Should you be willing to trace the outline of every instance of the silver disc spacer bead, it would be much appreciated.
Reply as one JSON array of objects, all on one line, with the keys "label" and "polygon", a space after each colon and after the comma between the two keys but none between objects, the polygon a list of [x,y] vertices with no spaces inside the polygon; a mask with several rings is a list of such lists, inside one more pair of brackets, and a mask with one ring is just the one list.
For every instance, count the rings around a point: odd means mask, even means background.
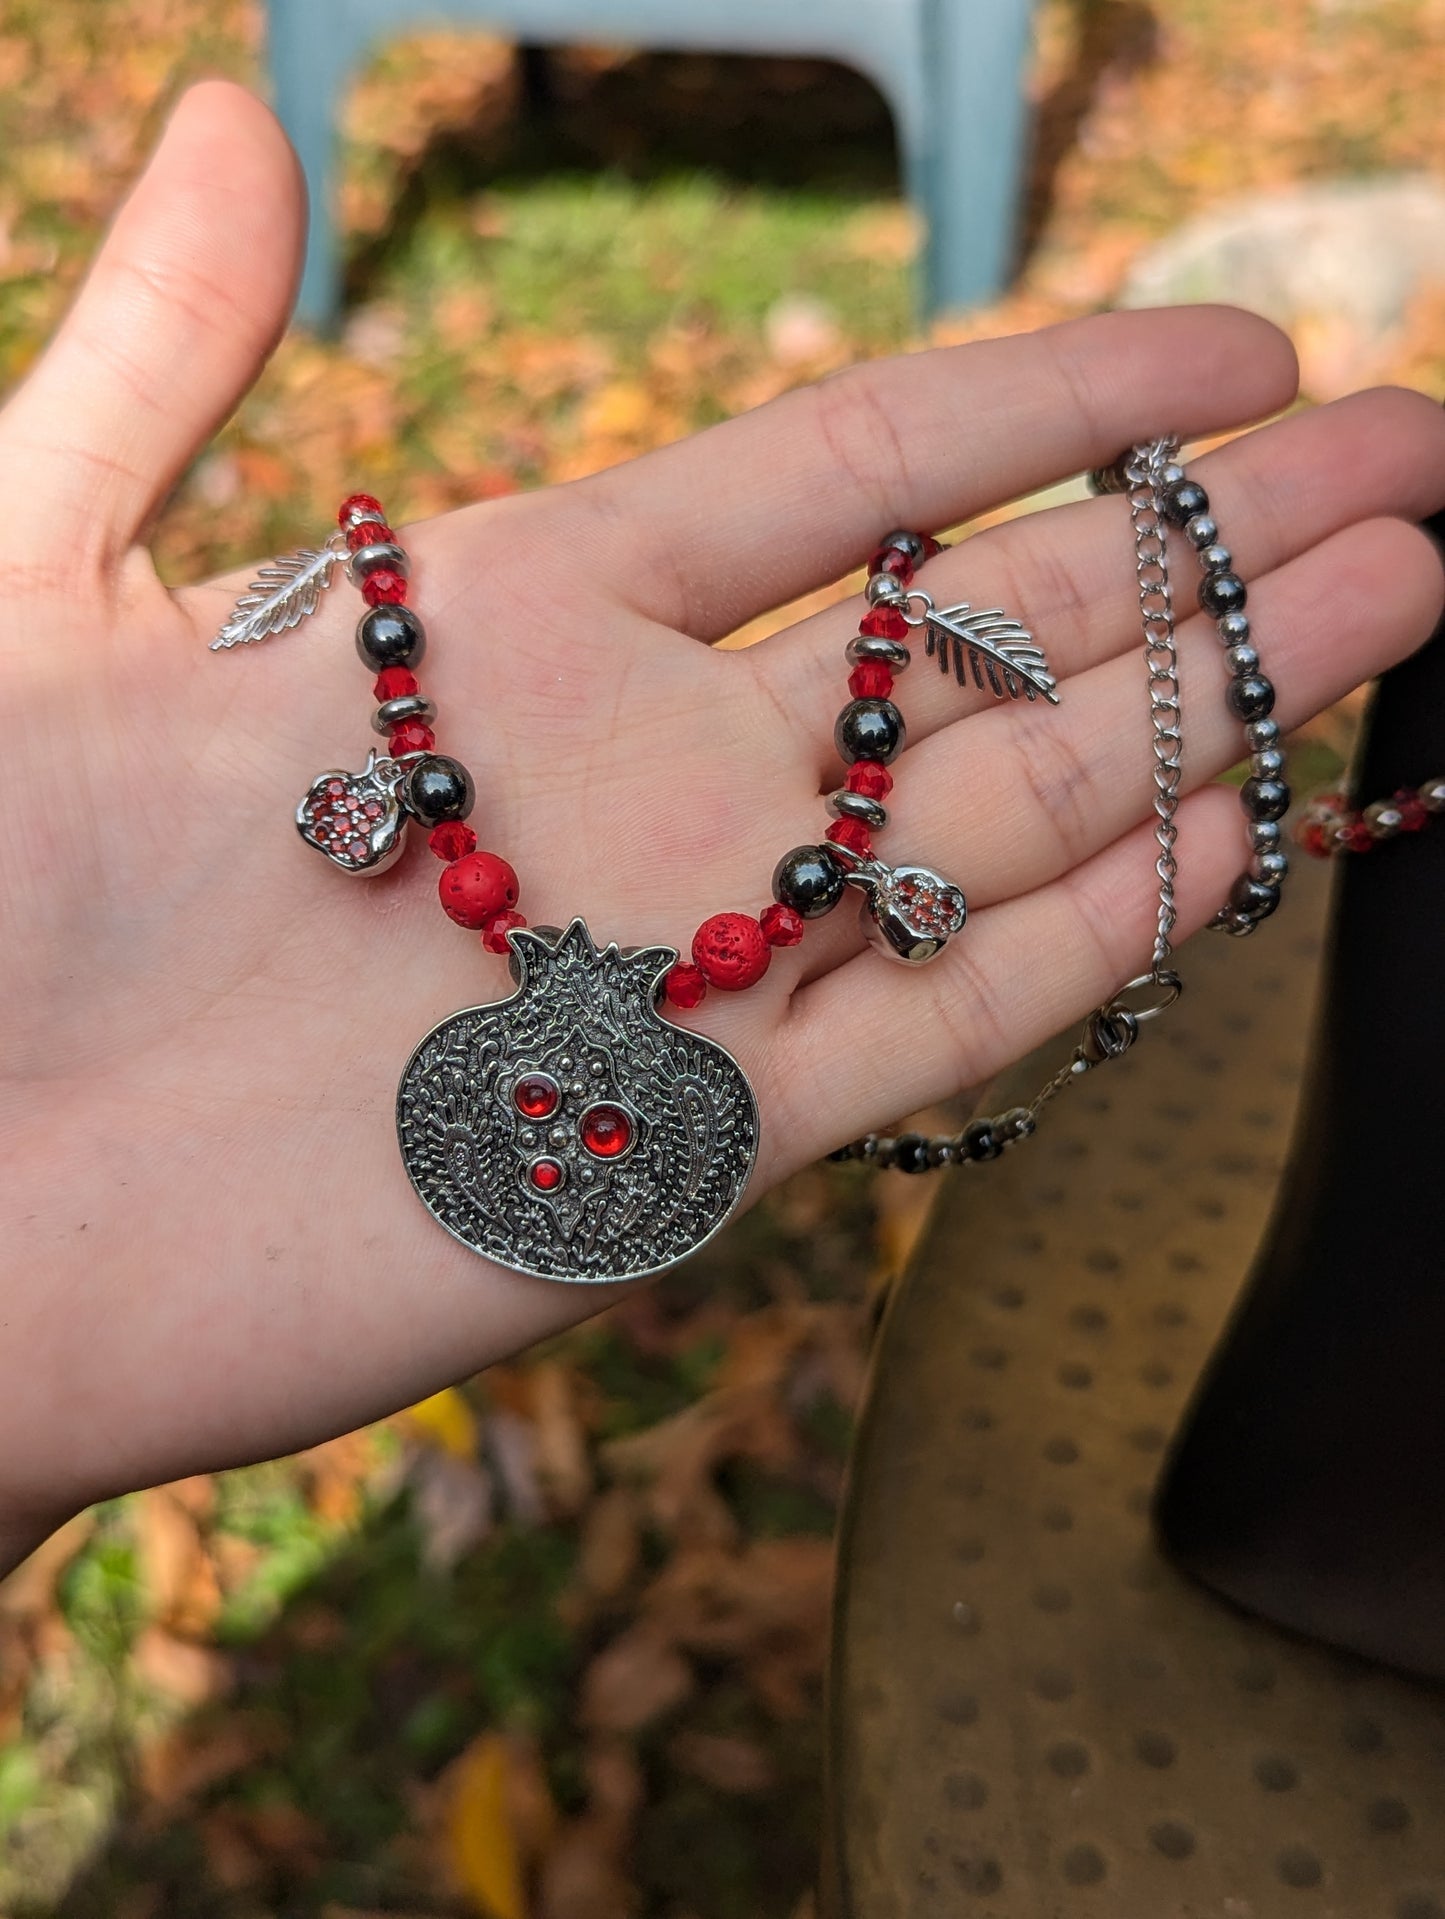
[{"label": "silver disc spacer bead", "polygon": [[1197,549],[1209,547],[1217,541],[1218,529],[1215,520],[1208,514],[1199,514],[1192,517],[1185,523],[1184,530],[1186,536]]},{"label": "silver disc spacer bead", "polygon": [[874,831],[882,830],[887,825],[888,815],[886,809],[880,802],[866,795],[842,787],[829,795],[826,808],[835,819],[854,819],[862,822]]},{"label": "silver disc spacer bead", "polygon": [[865,663],[881,663],[890,667],[895,673],[903,671],[910,663],[911,653],[907,645],[898,640],[879,635],[858,634],[849,641],[846,651],[847,661],[854,666]]},{"label": "silver disc spacer bead", "polygon": [[1245,730],[1246,741],[1252,751],[1261,751],[1273,747],[1279,739],[1280,730],[1278,722],[1271,718],[1250,721]]},{"label": "silver disc spacer bead", "polygon": [[1257,853],[1267,853],[1277,848],[1282,838],[1282,829],[1279,821],[1251,821],[1248,826],[1248,833],[1251,849]]},{"label": "silver disc spacer bead", "polygon": [[1257,853],[1253,862],[1253,876],[1262,883],[1277,887],[1289,873],[1289,857],[1280,849]]},{"label": "silver disc spacer bead", "polygon": [[905,604],[907,595],[905,590],[891,573],[881,572],[871,576],[866,583],[865,596],[870,606],[890,603]]},{"label": "silver disc spacer bead", "polygon": [[1392,837],[1400,831],[1403,825],[1403,816],[1398,806],[1392,801],[1377,801],[1363,809],[1363,819],[1374,837],[1381,839]]},{"label": "silver disc spacer bead", "polygon": [[1285,769],[1285,755],[1277,748],[1267,748],[1252,754],[1250,763],[1252,776],[1263,779],[1275,779],[1280,777]]},{"label": "silver disc spacer bead", "polygon": [[1252,645],[1246,643],[1228,646],[1225,657],[1231,672],[1237,675],[1252,674],[1259,667],[1259,655]]},{"label": "silver disc spacer bead", "polygon": [[353,585],[358,586],[374,572],[384,569],[395,571],[404,578],[409,577],[409,563],[404,550],[389,541],[364,546],[351,553],[347,561],[347,574]]},{"label": "silver disc spacer bead", "polygon": [[1216,541],[1201,549],[1198,556],[1201,566],[1209,573],[1230,571],[1232,567],[1231,550]]},{"label": "silver disc spacer bead", "polygon": [[1159,469],[1157,479],[1159,486],[1166,489],[1178,485],[1183,482],[1186,477],[1184,468],[1176,462],[1170,462]]},{"label": "silver disc spacer bead", "polygon": [[381,703],[373,713],[372,727],[378,734],[386,735],[407,721],[420,721],[428,724],[437,717],[436,704],[424,695],[416,694],[395,698]]},{"label": "silver disc spacer bead", "polygon": [[1435,778],[1425,782],[1418,788],[1418,797],[1427,810],[1433,813],[1445,812],[1445,778]]}]

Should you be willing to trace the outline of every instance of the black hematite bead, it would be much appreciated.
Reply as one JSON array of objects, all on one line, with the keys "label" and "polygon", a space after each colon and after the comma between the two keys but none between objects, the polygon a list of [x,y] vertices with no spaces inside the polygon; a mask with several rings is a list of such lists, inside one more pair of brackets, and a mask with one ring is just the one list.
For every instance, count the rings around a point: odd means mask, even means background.
[{"label": "black hematite bead", "polygon": [[793,909],[805,919],[818,918],[828,913],[838,904],[845,887],[844,869],[823,846],[805,845],[793,849],[779,861],[772,878],[772,890],[775,900]]},{"label": "black hematite bead", "polygon": [[1270,886],[1246,874],[1241,874],[1234,882],[1229,895],[1229,906],[1252,921],[1262,920],[1274,912],[1280,903],[1281,894],[1278,886]]},{"label": "black hematite bead", "polygon": [[927,551],[924,539],[918,533],[901,529],[890,533],[882,545],[906,554],[915,567],[920,566],[926,558]]},{"label": "black hematite bead", "polygon": [[998,1158],[1003,1150],[1003,1145],[995,1133],[991,1121],[981,1120],[970,1123],[964,1130],[962,1137],[962,1150],[969,1159],[979,1161],[989,1161]]},{"label": "black hematite bead", "polygon": [[929,1169],[926,1137],[916,1133],[907,1133],[897,1137],[894,1143],[894,1164],[896,1169],[908,1173],[922,1173]]},{"label": "black hematite bead", "polygon": [[364,662],[378,671],[392,666],[414,666],[424,657],[426,642],[425,630],[421,621],[411,609],[401,604],[382,604],[367,610],[358,624],[356,636],[357,651]]},{"label": "black hematite bead", "polygon": [[906,730],[900,710],[889,699],[855,699],[842,709],[835,726],[835,744],[842,759],[849,764],[862,760],[890,763],[905,745]]},{"label": "black hematite bead", "polygon": [[461,762],[447,756],[430,755],[414,763],[406,779],[405,802],[408,809],[422,824],[430,828],[449,820],[464,820],[472,809],[475,801],[475,790],[471,775]]},{"label": "black hematite bead", "polygon": [[1200,583],[1199,598],[1202,607],[1216,617],[1242,610],[1247,602],[1247,590],[1244,582],[1236,574],[1226,572],[1207,575]]},{"label": "black hematite bead", "polygon": [[1290,801],[1289,786],[1281,779],[1252,777],[1244,782],[1240,790],[1241,802],[1249,819],[1269,821],[1280,819],[1287,812]]},{"label": "black hematite bead", "polygon": [[1275,690],[1270,680],[1260,673],[1251,673],[1233,679],[1227,688],[1226,699],[1231,711],[1240,721],[1249,722],[1265,718],[1272,712],[1275,699]]},{"label": "black hematite bead", "polygon": [[1162,503],[1165,517],[1171,524],[1182,527],[1187,520],[1208,511],[1209,501],[1206,491],[1195,482],[1184,480],[1165,490]]}]

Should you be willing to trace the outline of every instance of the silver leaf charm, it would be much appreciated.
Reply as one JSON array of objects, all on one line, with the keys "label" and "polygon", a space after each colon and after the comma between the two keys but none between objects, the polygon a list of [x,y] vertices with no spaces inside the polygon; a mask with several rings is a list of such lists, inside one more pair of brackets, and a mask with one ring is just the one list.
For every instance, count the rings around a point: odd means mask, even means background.
[{"label": "silver leaf charm", "polygon": [[[961,888],[933,870],[916,864],[891,867],[879,861],[854,858],[849,864],[846,879],[864,893],[861,918],[868,942],[885,956],[910,965],[923,965],[938,955],[950,937],[962,928],[967,918],[966,900]],[[840,850],[830,844],[830,853]]]},{"label": "silver leaf charm", "polygon": [[362,772],[334,769],[318,774],[296,808],[296,825],[304,841],[325,855],[337,867],[348,873],[375,874],[386,870],[402,853],[409,816],[401,804],[398,790],[404,767],[372,750]]},{"label": "silver leaf charm", "polygon": [[263,565],[210,645],[210,650],[223,650],[258,640],[294,627],[316,610],[322,592],[329,586],[332,571],[340,556],[339,542],[316,549],[304,548]]},{"label": "silver leaf charm", "polygon": [[923,620],[926,653],[937,658],[941,672],[952,670],[960,685],[966,685],[970,670],[975,686],[988,689],[998,698],[1035,700],[1040,694],[1052,704],[1060,704],[1054,677],[1047,667],[1045,654],[1026,627],[999,608],[974,610],[966,603],[940,609],[928,606]]}]

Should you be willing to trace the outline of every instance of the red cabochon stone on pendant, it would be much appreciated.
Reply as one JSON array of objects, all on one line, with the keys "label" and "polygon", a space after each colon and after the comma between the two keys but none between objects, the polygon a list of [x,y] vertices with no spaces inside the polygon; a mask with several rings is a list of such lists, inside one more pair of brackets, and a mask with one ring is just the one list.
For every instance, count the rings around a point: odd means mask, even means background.
[{"label": "red cabochon stone on pendant", "polygon": [[526,1117],[534,1120],[548,1117],[556,1110],[560,1100],[558,1088],[547,1076],[532,1073],[519,1079],[513,1089],[513,1102],[518,1111]]},{"label": "red cabochon stone on pendant", "polygon": [[514,869],[498,855],[485,851],[474,851],[448,865],[440,875],[438,892],[443,909],[454,922],[469,929],[478,930],[494,916],[515,906],[519,893],[519,883]]},{"label": "red cabochon stone on pendant", "polygon": [[620,1108],[605,1104],[600,1104],[591,1108],[583,1115],[579,1130],[582,1143],[588,1152],[597,1158],[610,1159],[626,1151],[632,1140],[632,1126],[629,1116]]},{"label": "red cabochon stone on pendant", "polygon": [[746,914],[726,912],[712,916],[699,927],[692,943],[692,958],[709,985],[728,991],[744,990],[762,978],[770,964],[771,948],[758,920]]},{"label": "red cabochon stone on pendant", "polygon": [[562,1183],[565,1176],[565,1170],[558,1160],[543,1158],[533,1162],[529,1169],[529,1177],[532,1185],[538,1190],[544,1192],[555,1191]]}]

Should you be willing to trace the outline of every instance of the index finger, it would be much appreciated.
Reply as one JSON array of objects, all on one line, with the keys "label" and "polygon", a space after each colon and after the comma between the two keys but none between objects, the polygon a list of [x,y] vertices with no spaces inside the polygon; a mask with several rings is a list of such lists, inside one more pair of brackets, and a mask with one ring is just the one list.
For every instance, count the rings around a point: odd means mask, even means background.
[{"label": "index finger", "polygon": [[716,640],[752,618],[858,566],[883,534],[900,525],[923,531],[946,526],[1117,457],[1121,449],[1166,431],[1189,437],[1244,426],[1288,405],[1297,393],[1298,368],[1289,338],[1258,316],[1230,307],[1194,306],[1098,315],[1030,333],[859,364],[720,426],[579,483],[608,520],[619,583],[636,610],[702,640]]}]

